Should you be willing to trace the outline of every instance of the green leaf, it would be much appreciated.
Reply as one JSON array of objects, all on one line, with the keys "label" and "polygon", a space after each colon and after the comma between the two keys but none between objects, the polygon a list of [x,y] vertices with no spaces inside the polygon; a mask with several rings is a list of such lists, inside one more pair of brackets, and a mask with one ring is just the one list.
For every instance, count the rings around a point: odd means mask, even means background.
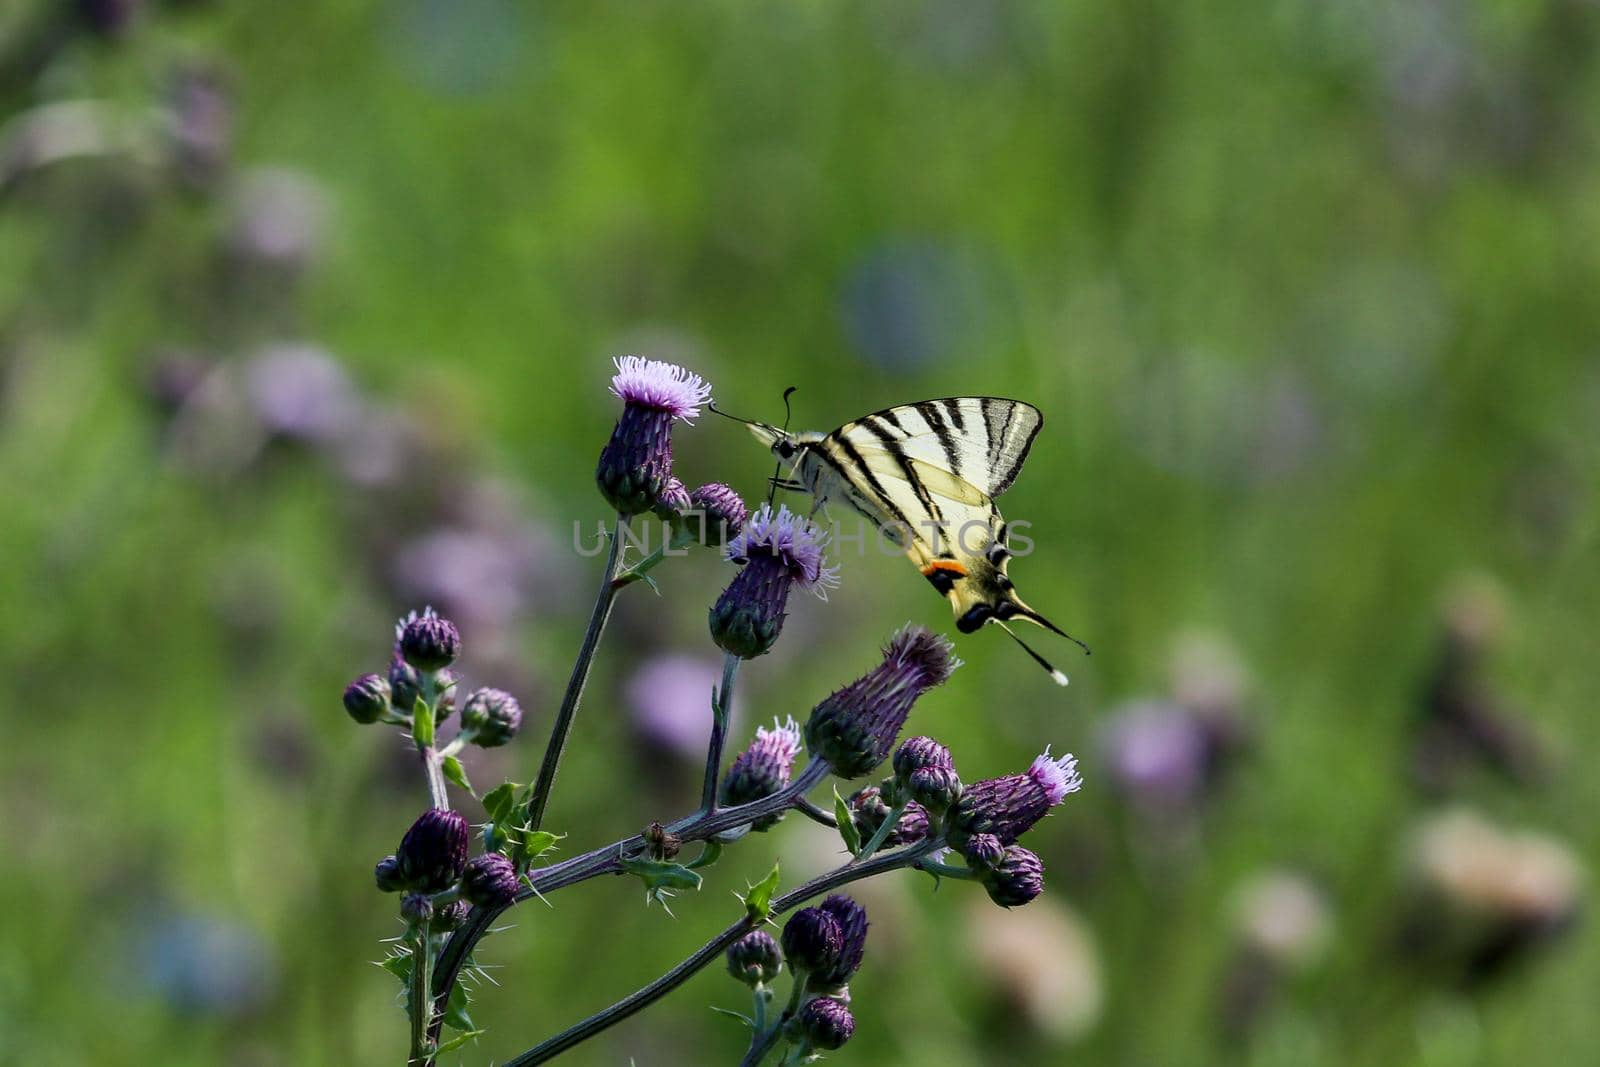
[{"label": "green leaf", "polygon": [[412,967],[410,954],[403,952],[388,957],[379,965],[392,974],[404,984],[410,981]]},{"label": "green leaf", "polygon": [[474,1030],[462,1033],[435,1048],[435,1054],[439,1055],[456,1050],[487,1031],[483,1030]]},{"label": "green leaf", "polygon": [[685,866],[691,869],[700,869],[716,864],[725,847],[714,839],[705,841],[702,852]]},{"label": "green leaf", "polygon": [[647,859],[624,859],[620,862],[624,870],[641,878],[649,890],[664,889],[687,889],[698,890],[704,881],[698,873],[679,863]]},{"label": "green leaf", "polygon": [[741,1013],[712,1005],[711,1010],[715,1013],[732,1017],[741,1021],[744,1025],[752,1030],[755,1030],[755,1024],[753,1019]]},{"label": "green leaf", "polygon": [[462,765],[458,758],[454,756],[446,756],[442,761],[443,773],[448,780],[476,796]]},{"label": "green leaf", "polygon": [[435,729],[433,710],[422,698],[418,697],[414,707],[412,726],[412,738],[419,747],[429,747],[433,745]]},{"label": "green leaf", "polygon": [[457,1031],[474,1033],[481,1032],[476,1030],[466,1010],[470,998],[464,985],[458,981],[453,987],[443,1018],[443,1024]]},{"label": "green leaf", "polygon": [[854,855],[860,851],[861,837],[855,825],[853,814],[848,804],[835,787],[834,792],[834,812],[838,830],[850,854]]},{"label": "green leaf", "polygon": [[503,823],[511,813],[516,803],[515,799],[519,784],[507,781],[489,791],[481,800],[490,820]]},{"label": "green leaf", "polygon": [[565,836],[541,830],[525,834],[522,843],[523,851],[528,859],[534,859],[546,852]]},{"label": "green leaf", "polygon": [[752,886],[744,898],[747,914],[754,923],[764,922],[770,915],[772,897],[779,883],[780,873],[780,863],[775,861],[773,868],[761,881]]}]

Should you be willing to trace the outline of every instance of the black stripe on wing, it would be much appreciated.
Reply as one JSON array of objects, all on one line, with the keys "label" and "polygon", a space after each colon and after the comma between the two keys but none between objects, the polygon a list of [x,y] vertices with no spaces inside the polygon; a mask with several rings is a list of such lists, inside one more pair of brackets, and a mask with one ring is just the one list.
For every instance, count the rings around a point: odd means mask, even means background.
[{"label": "black stripe on wing", "polygon": [[[915,472],[910,460],[895,437],[885,429],[877,416],[868,416],[855,424],[865,429],[882,443],[886,452],[895,460],[902,474],[933,521],[943,523],[943,517],[935,501],[920,477]],[[848,440],[841,435],[839,439],[844,443]]]}]

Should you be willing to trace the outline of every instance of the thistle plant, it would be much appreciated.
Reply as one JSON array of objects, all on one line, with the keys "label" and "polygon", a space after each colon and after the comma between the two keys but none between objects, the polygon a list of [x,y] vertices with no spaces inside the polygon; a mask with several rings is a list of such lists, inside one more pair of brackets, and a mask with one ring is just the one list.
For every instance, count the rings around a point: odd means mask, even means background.
[{"label": "thistle plant", "polygon": [[[976,882],[1003,908],[1024,905],[1043,892],[1043,864],[1019,839],[1081,785],[1073,757],[1043,754],[1024,772],[964,784],[950,750],[931,736],[899,737],[917,703],[961,666],[948,639],[915,624],[898,628],[863,674],[819,699],[800,723],[786,706],[724,768],[731,696],[741,669],[773,649],[796,591],[825,599],[839,572],[826,558],[828,539],[813,523],[781,506],[750,510],[734,489],[714,482],[689,491],[674,468],[671,436],[676,426],[693,424],[711,389],[698,375],[670,364],[631,357],[619,360],[611,388],[625,405],[596,466],[597,487],[615,514],[594,606],[533,781],[501,783],[477,798],[459,757],[466,746],[499,747],[514,742],[526,719],[515,695],[486,685],[458,697],[457,663],[471,635],[426,607],[399,620],[385,671],[359,675],[343,692],[344,708],[356,724],[398,726],[419,757],[428,803],[372,871],[376,889],[392,895],[401,929],[382,965],[401,981],[410,1065],[428,1065],[482,1033],[467,1012],[483,941],[503,912],[536,897],[554,907],[556,892],[608,874],[639,878],[648,906],[698,889],[728,847],[750,848],[791,811],[837,830],[848,854],[845,863],[781,892],[779,866],[739,894],[743,906],[725,929],[658,978],[508,1060],[509,1067],[542,1064],[661,999],[701,969],[720,961],[750,995],[748,1012],[728,1011],[750,1031],[742,1066],[809,1063],[846,1045],[855,1031],[852,984],[872,987],[866,910],[840,888],[899,869]],[[655,568],[697,546],[719,552],[733,570],[721,593],[707,593],[709,636],[725,657],[707,712],[712,726],[699,802],[675,819],[653,822],[635,835],[552,859],[560,835],[545,826],[546,811],[616,597],[638,582],[656,588]],[[633,523],[661,523],[664,543],[631,563],[626,557]],[[835,788],[830,811],[810,798],[831,779],[847,781],[872,775],[888,763],[888,775],[843,797]],[[452,804],[463,795],[472,820]]]}]

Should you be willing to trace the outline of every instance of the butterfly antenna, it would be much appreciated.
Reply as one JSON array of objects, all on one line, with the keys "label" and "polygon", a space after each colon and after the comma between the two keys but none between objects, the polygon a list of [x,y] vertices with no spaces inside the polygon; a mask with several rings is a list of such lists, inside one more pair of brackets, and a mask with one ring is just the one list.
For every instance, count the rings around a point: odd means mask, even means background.
[{"label": "butterfly antenna", "polygon": [[[783,472],[783,464],[781,460],[775,465],[774,473],[769,482],[769,491],[767,502],[769,508],[774,501],[777,488]],[[789,399],[791,395],[797,390],[797,386],[791,385],[785,389],[782,397],[786,412],[782,430],[786,434],[792,415]]]},{"label": "butterfly antenna", "polygon": [[1092,651],[1086,643],[1067,633],[1046,618],[1030,608],[1021,607],[1017,614],[1076,644],[1087,655],[1092,655]]},{"label": "butterfly antenna", "polygon": [[716,407],[714,403],[708,403],[707,406],[710,411],[723,417],[747,425],[754,425],[753,420],[744,419],[727,413]]},{"label": "butterfly antenna", "polygon": [[1068,677],[1055,667],[1021,638],[1008,626],[998,619],[992,620],[1003,630],[1031,657],[1050,674],[1051,678],[1060,686],[1066,686],[1070,683]]}]

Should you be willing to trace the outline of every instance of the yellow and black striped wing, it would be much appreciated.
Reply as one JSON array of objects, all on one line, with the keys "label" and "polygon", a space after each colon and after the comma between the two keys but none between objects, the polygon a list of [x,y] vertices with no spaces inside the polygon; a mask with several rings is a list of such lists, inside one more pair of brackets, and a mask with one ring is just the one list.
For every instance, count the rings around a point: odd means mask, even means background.
[{"label": "yellow and black striped wing", "polygon": [[990,397],[961,397],[930,400],[886,409],[852,421],[829,435],[830,440],[875,452],[887,453],[897,468],[903,459],[946,472],[992,499],[1012,485],[1043,422],[1040,412],[1029,404],[1010,399]]}]

